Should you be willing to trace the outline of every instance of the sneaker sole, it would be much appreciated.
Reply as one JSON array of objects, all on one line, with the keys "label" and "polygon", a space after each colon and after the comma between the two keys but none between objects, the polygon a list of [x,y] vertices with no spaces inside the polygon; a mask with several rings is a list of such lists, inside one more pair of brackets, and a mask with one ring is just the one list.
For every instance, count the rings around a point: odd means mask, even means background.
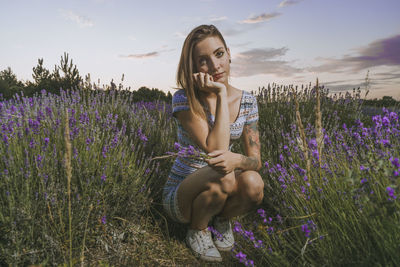
[{"label": "sneaker sole", "polygon": [[216,247],[218,250],[226,252],[231,250],[234,246],[235,245],[233,245],[229,247],[218,247],[216,244]]},{"label": "sneaker sole", "polygon": [[215,262],[222,262],[222,257],[220,258],[210,257],[201,255],[199,258],[206,261]]},{"label": "sneaker sole", "polygon": [[185,241],[185,242],[188,247],[192,252],[195,256],[196,257],[202,260],[213,262],[222,262],[222,257],[211,257],[203,255],[202,255],[199,253],[190,248],[190,246],[186,240]]}]

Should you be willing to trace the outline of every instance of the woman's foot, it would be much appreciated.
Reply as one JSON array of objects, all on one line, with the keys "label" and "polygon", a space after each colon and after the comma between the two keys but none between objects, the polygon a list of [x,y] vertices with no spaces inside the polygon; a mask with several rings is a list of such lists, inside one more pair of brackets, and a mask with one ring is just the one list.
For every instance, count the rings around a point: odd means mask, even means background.
[{"label": "woman's foot", "polygon": [[211,234],[208,229],[200,230],[193,229],[189,229],[185,239],[187,244],[193,251],[196,256],[201,259],[208,261],[214,261],[221,262],[222,258],[218,250],[215,246],[212,239]]},{"label": "woman's foot", "polygon": [[234,245],[234,238],[230,221],[227,219],[216,216],[213,222],[213,228],[216,230],[217,234],[214,234],[213,241],[218,250],[223,251],[228,251],[232,249]]}]

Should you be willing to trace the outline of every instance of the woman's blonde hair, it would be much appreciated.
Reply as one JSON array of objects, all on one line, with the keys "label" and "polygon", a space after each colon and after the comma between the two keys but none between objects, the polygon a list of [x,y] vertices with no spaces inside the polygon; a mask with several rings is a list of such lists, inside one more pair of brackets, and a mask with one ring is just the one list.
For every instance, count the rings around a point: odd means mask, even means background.
[{"label": "woman's blonde hair", "polygon": [[201,41],[209,37],[218,37],[223,43],[226,51],[227,49],[226,43],[222,35],[218,29],[213,25],[200,25],[192,30],[186,38],[183,45],[176,78],[177,86],[184,89],[189,103],[190,109],[194,114],[206,120],[206,115],[204,110],[199,100],[201,99],[200,96],[199,91],[193,80],[193,73],[197,72],[195,65],[194,67],[193,55],[194,47]]}]

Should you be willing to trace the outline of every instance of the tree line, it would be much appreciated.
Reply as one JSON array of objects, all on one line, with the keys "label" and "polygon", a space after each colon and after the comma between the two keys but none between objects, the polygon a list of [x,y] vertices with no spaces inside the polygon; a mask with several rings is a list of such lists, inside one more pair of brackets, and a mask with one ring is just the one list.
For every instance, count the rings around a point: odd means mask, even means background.
[{"label": "tree line", "polygon": [[122,84],[124,77],[123,73],[121,81],[117,86],[113,80],[108,84],[100,86],[100,80],[97,85],[91,82],[90,74],[85,75],[84,80],[81,76],[77,67],[69,57],[68,53],[65,53],[61,58],[60,65],[55,65],[54,70],[51,72],[43,66],[43,58],[38,60],[37,66],[33,67],[33,81],[29,81],[23,82],[18,80],[16,75],[13,72],[10,67],[0,72],[0,99],[10,99],[17,93],[25,95],[23,96],[31,97],[45,90],[50,93],[60,95],[60,89],[66,90],[70,89],[89,90],[115,90],[126,91],[132,94],[132,97],[135,102],[144,101],[152,101],[159,100],[171,103],[173,97],[169,91],[167,95],[162,91],[156,88],[151,89],[144,86],[135,91],[131,91],[129,87],[125,88]]}]

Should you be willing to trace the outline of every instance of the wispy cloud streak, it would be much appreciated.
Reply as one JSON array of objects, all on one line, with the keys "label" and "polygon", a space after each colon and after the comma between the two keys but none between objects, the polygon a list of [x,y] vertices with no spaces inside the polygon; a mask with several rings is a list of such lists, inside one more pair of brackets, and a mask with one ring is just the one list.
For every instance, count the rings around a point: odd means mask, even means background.
[{"label": "wispy cloud streak", "polygon": [[311,71],[337,73],[343,73],[349,71],[357,72],[368,68],[380,66],[400,66],[400,34],[387,38],[374,41],[365,47],[357,49],[358,53],[356,56],[346,55],[340,59],[328,58],[317,58],[320,60],[326,63],[308,69]]},{"label": "wispy cloud streak", "polygon": [[78,14],[70,10],[61,10],[63,17],[78,24],[78,26],[82,28],[87,27],[93,27],[94,25],[93,21],[90,19],[84,16]]},{"label": "wispy cloud streak", "polygon": [[239,22],[239,23],[246,24],[252,24],[265,22],[270,20],[281,15],[281,13],[275,12],[271,13],[264,13],[260,15],[255,15],[251,16],[248,18]]},{"label": "wispy cloud streak", "polygon": [[155,52],[151,52],[143,54],[136,54],[124,55],[119,56],[125,58],[142,59],[156,57],[159,55],[159,52],[153,51]]},{"label": "wispy cloud streak", "polygon": [[232,77],[244,77],[262,74],[273,74],[282,77],[289,77],[301,72],[303,72],[303,70],[293,67],[289,62],[282,60],[277,60],[278,57],[285,55],[288,49],[284,47],[283,48],[275,49],[276,48],[253,49],[233,55],[232,64]]},{"label": "wispy cloud streak", "polygon": [[278,6],[280,8],[288,6],[297,4],[298,3],[302,1],[299,0],[285,0],[281,2]]}]

